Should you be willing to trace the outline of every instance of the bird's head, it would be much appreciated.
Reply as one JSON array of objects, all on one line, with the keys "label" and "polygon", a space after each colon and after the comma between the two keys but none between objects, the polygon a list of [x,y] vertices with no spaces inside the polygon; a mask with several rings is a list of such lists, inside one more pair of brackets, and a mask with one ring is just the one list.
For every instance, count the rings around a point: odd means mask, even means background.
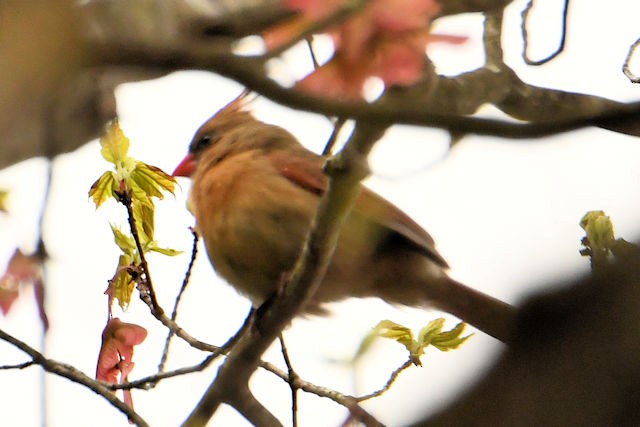
[{"label": "bird's head", "polygon": [[246,106],[253,100],[249,96],[249,92],[245,91],[205,122],[196,132],[190,144],[188,153],[173,172],[173,176],[193,177],[198,169],[200,174],[220,163],[221,161],[234,155],[250,151],[258,151],[263,154],[267,154],[272,151],[285,150],[294,153],[307,150],[298,142],[296,138],[283,128],[256,120]]},{"label": "bird's head", "polygon": [[235,138],[223,138],[223,136],[228,136],[238,129],[241,129],[251,122],[257,122],[246,108],[248,103],[251,101],[248,97],[249,91],[245,90],[236,98],[224,107],[204,123],[196,132],[190,143],[188,153],[173,172],[173,176],[191,177],[194,173],[200,160],[205,152],[211,151],[215,147],[217,153],[213,153],[219,157],[226,155],[232,147],[232,143]]}]

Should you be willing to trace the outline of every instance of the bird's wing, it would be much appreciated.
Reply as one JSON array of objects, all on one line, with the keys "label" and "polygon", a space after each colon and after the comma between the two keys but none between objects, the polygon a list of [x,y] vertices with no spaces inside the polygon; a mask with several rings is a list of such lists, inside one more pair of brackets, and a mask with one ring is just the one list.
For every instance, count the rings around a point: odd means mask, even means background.
[{"label": "bird's wing", "polygon": [[[447,263],[435,248],[435,243],[432,237],[418,224],[396,206],[367,188],[363,187],[353,210],[363,217],[395,232],[417,247],[428,257],[442,267],[448,267]],[[327,190],[328,178],[323,172],[322,168],[324,161],[322,157],[312,154],[294,157],[289,153],[282,151],[269,153],[273,165],[284,177],[300,187],[317,195],[321,195]]]}]

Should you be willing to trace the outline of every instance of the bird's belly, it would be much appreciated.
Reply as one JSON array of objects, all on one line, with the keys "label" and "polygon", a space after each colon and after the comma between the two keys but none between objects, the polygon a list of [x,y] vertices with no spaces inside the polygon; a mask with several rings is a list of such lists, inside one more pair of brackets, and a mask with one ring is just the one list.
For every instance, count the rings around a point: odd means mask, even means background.
[{"label": "bird's belly", "polygon": [[[290,185],[280,187],[278,183],[247,179],[235,182],[234,197],[218,201],[217,208],[207,212],[200,212],[195,216],[199,219],[197,226],[204,239],[209,258],[217,273],[241,293],[250,298],[254,305],[258,306],[274,293],[283,280],[283,275],[291,270],[302,245],[317,204],[317,198],[303,190],[294,188]],[[289,200],[284,205],[281,200]]]}]

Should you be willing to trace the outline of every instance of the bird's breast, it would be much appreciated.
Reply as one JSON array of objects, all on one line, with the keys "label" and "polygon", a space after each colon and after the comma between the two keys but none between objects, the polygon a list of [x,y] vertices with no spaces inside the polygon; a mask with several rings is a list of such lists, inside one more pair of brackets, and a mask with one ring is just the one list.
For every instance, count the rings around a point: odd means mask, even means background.
[{"label": "bird's breast", "polygon": [[293,184],[275,170],[266,157],[254,152],[245,152],[225,159],[194,178],[191,199],[198,229],[204,240],[209,258],[217,272],[239,291],[249,297],[258,306],[275,291],[283,273],[291,269],[296,258],[318,203],[318,197]]}]

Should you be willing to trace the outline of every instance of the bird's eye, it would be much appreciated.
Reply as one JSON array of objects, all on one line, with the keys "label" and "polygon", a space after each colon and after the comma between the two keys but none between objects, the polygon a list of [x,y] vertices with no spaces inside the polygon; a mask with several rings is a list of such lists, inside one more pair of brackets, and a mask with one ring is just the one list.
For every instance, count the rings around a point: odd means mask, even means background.
[{"label": "bird's eye", "polygon": [[212,136],[210,135],[204,135],[204,136],[197,140],[192,144],[191,150],[195,153],[201,152],[202,151],[210,145],[212,141]]}]

